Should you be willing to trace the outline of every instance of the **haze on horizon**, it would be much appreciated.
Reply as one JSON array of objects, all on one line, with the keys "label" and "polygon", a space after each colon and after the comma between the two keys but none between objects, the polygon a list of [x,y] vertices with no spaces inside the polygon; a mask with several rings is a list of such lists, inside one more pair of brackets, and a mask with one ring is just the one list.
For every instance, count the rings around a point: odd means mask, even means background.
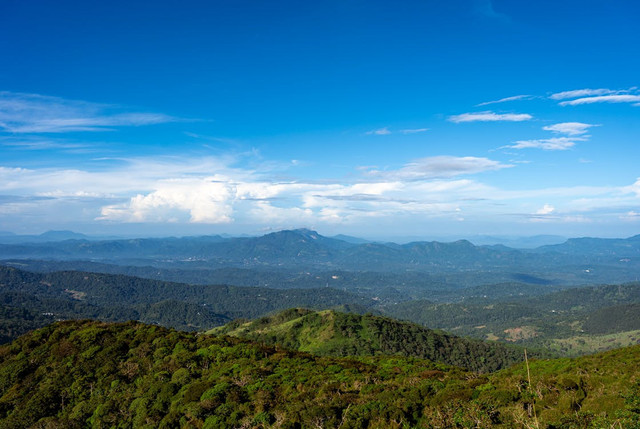
[{"label": "haze on horizon", "polygon": [[565,236],[628,237],[638,234],[640,225],[640,108],[639,3],[632,1],[558,1],[520,2],[478,0],[385,2],[331,1],[321,3],[237,1],[138,2],[10,1],[0,3],[0,48],[4,54],[0,71],[0,231],[34,235],[48,230],[70,230],[92,235],[144,235],[251,234],[305,227],[327,236],[345,234],[367,238],[561,235]]}]

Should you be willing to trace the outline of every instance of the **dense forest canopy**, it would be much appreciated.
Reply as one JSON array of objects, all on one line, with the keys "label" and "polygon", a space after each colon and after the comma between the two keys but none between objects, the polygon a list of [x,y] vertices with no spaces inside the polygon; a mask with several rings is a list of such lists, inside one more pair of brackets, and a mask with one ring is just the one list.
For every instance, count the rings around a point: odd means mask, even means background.
[{"label": "dense forest canopy", "polygon": [[353,358],[322,357],[232,338],[180,332],[138,323],[108,324],[89,321],[55,323],[0,347],[0,423],[6,428],[45,427],[192,427],[215,428],[250,427],[260,428],[331,427],[366,428],[437,427],[536,427],[536,420],[544,427],[567,428],[638,427],[640,423],[640,347],[633,347],[577,359],[530,361],[531,384],[524,363],[490,375],[482,375],[421,359],[385,356]]}]

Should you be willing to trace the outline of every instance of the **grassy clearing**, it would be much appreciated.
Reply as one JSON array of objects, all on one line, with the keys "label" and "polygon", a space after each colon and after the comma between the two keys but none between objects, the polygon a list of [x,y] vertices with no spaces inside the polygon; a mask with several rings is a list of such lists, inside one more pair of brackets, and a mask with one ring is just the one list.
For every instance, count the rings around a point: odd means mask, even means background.
[{"label": "grassy clearing", "polygon": [[620,333],[601,335],[582,335],[566,338],[562,338],[550,340],[549,345],[550,349],[568,356],[575,356],[595,353],[599,352],[633,345],[640,344],[640,330],[635,330]]}]

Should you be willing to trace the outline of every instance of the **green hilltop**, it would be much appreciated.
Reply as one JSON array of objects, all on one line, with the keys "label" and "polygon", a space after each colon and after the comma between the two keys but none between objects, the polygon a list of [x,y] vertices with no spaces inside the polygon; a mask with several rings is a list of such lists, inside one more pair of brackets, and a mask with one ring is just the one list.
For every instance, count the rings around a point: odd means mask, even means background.
[{"label": "green hilltop", "polygon": [[[397,355],[427,359],[480,372],[492,372],[522,360],[524,349],[502,344],[462,338],[407,322],[403,322],[386,317],[339,312],[331,310],[315,311],[304,309],[290,309],[254,321],[238,320],[221,327],[207,331],[212,334],[224,334],[249,339],[270,345],[278,345],[288,349],[307,352],[323,356],[344,356]],[[540,356],[541,352],[536,351],[533,355]]]}]

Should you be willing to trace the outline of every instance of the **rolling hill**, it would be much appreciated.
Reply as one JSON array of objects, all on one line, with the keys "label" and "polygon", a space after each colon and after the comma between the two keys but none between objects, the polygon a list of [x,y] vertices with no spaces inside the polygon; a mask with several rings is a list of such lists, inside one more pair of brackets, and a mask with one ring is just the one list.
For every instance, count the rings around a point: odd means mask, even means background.
[{"label": "rolling hill", "polygon": [[[375,303],[370,299],[327,287],[311,289],[292,289],[284,290],[265,288],[218,285],[192,285],[146,279],[128,276],[90,273],[73,271],[48,273],[32,273],[9,267],[0,267],[0,305],[4,313],[12,315],[0,320],[0,334],[9,339],[28,330],[54,320],[89,318],[111,321],[138,320],[188,330],[206,330],[239,317],[255,318],[273,311],[299,306],[318,308],[328,308],[341,305],[356,305],[367,309]],[[24,327],[15,316],[15,309],[26,310]]]},{"label": "rolling hill", "polygon": [[539,296],[501,300],[479,299],[460,302],[436,303],[425,300],[413,300],[383,307],[384,313],[392,317],[410,321],[432,328],[442,329],[456,334],[478,338],[507,341],[523,345],[543,347],[568,355],[591,353],[632,344],[640,343],[640,283],[636,282],[618,285],[606,285],[567,289]]},{"label": "rolling hill", "polygon": [[477,372],[492,372],[521,361],[523,354],[522,349],[501,344],[466,339],[422,327],[414,324],[369,314],[365,315],[343,313],[330,310],[314,311],[303,309],[291,309],[252,321],[235,321],[208,332],[214,334],[224,334],[249,339],[270,345],[278,345],[288,349],[307,352],[323,356],[353,356],[396,355],[421,358],[451,365],[459,366]]}]

